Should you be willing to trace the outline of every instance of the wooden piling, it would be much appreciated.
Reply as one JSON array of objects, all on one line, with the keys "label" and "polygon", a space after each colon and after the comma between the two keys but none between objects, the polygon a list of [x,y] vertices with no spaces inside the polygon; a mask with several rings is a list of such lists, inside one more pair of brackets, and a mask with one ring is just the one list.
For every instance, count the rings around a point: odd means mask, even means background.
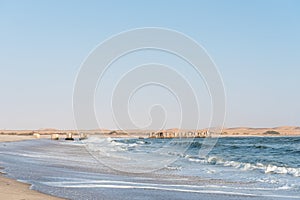
[{"label": "wooden piling", "polygon": [[79,136],[79,140],[83,140],[88,138],[87,134],[85,133],[80,133]]},{"label": "wooden piling", "polygon": [[52,140],[59,140],[59,135],[57,134],[52,134],[51,137]]},{"label": "wooden piling", "polygon": [[74,140],[73,136],[72,138],[72,133],[67,133],[65,140]]}]

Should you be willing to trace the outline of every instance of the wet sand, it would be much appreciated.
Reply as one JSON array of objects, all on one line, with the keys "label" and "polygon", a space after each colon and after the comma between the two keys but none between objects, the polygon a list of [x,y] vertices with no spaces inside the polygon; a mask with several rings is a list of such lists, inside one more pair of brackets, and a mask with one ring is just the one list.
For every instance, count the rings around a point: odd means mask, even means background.
[{"label": "wet sand", "polygon": [[[7,178],[3,176],[5,174],[0,173],[0,197],[1,199],[18,200],[22,200],[20,199],[27,200],[41,200],[39,199],[48,200],[58,200],[62,198],[60,198],[52,197],[52,196],[41,193],[30,189],[30,185],[28,184],[22,183],[12,179]],[[25,140],[32,140],[36,138],[32,136],[26,136],[6,135],[0,135],[0,142],[13,142]]]}]

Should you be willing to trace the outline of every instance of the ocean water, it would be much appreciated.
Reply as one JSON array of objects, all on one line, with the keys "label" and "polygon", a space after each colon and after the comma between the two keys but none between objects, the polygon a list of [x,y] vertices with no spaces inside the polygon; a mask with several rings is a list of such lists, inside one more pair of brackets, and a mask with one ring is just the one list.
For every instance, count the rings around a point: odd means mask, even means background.
[{"label": "ocean water", "polygon": [[0,164],[9,177],[32,184],[32,188],[42,192],[71,199],[300,199],[300,137],[242,137],[220,138],[208,154],[204,156],[200,152],[207,144],[203,138],[189,139],[129,139],[92,137],[87,140],[70,142],[66,141],[35,140],[0,144]]}]

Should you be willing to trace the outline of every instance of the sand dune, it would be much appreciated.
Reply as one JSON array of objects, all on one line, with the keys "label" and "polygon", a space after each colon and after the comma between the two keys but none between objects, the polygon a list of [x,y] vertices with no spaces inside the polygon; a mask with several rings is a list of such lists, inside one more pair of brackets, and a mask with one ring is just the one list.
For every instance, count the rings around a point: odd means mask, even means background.
[{"label": "sand dune", "polygon": [[[32,136],[36,133],[40,134],[42,138],[48,136],[52,134],[66,135],[68,133],[72,133],[76,137],[81,133],[85,133],[89,135],[101,135],[109,137],[147,137],[150,133],[157,132],[157,130],[110,130],[106,129],[84,130],[61,130],[50,128],[46,129],[32,130],[0,130],[0,141],[1,139],[1,135],[16,135],[19,137],[11,137],[11,140],[22,140],[23,138],[21,136]],[[266,128],[240,127],[224,128],[221,135],[224,136],[248,136],[246,135],[253,136],[300,136],[300,127],[292,126],[280,126],[282,127]],[[185,129],[171,128],[173,129],[160,130],[158,131],[167,132],[186,132],[205,131],[208,129],[197,130],[189,129]],[[7,136],[5,140],[10,140]]]}]

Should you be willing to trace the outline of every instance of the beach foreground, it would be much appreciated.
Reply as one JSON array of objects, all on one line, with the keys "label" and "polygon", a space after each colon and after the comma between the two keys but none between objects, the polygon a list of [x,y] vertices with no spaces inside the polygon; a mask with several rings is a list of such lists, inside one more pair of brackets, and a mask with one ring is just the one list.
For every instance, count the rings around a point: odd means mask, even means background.
[{"label": "beach foreground", "polygon": [[1,199],[14,200],[19,200],[23,199],[30,200],[42,200],[40,199],[47,200],[57,200],[62,199],[48,195],[29,189],[30,185],[28,184],[23,183],[1,176],[0,177],[0,195]]},{"label": "beach foreground", "polygon": [[[2,176],[5,174],[0,173],[0,195],[1,199],[20,200],[20,199],[33,200],[38,200],[42,199],[47,200],[58,200],[62,198],[59,198],[44,194],[30,189],[30,185],[28,184],[22,183],[12,179]],[[5,135],[0,135],[0,142],[13,142],[27,140],[32,140],[35,138],[32,136],[25,136]]]}]

